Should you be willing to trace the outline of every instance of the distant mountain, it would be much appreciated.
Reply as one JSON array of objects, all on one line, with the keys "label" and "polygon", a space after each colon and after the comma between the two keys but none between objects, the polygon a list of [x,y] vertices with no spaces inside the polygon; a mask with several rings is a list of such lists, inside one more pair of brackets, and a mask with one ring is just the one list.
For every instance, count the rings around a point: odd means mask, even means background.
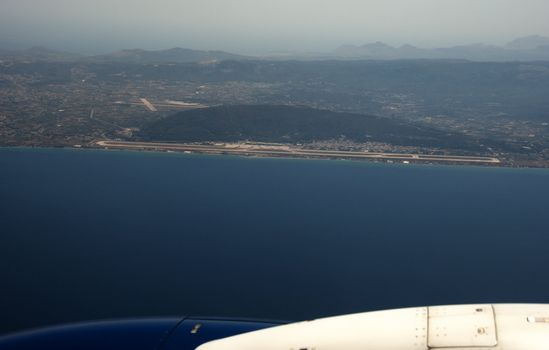
[{"label": "distant mountain", "polygon": [[481,44],[476,44],[457,46],[446,48],[441,48],[429,49],[419,48],[409,45],[404,45],[400,47],[393,47],[381,42],[366,44],[361,46],[347,45],[342,46],[331,52],[332,58],[351,59],[366,59],[383,60],[406,59],[462,59],[476,61],[528,61],[549,60],[549,38],[538,36],[528,36],[530,37],[520,38],[511,42],[504,47]]},{"label": "distant mountain", "polygon": [[32,47],[32,48],[21,50],[6,50],[4,49],[0,50],[0,60],[9,61],[46,61],[50,62],[67,61],[73,61],[78,59],[83,56],[76,54],[62,51],[58,51],[42,47]]},{"label": "distant mountain", "polygon": [[333,53],[337,56],[344,58],[355,58],[378,59],[397,59],[402,57],[413,58],[417,58],[421,57],[426,58],[427,50],[420,49],[409,45],[405,45],[399,48],[396,48],[381,42],[377,42],[360,46],[348,45],[344,45],[335,50]]},{"label": "distant mountain", "polygon": [[344,139],[360,142],[374,141],[400,145],[407,145],[431,147],[466,148],[476,148],[468,138],[459,134],[451,134],[437,130],[390,119],[358,114],[342,113],[303,107],[272,105],[234,105],[184,111],[158,121],[154,122],[142,128],[140,135],[144,140],[159,141],[190,142],[213,141],[232,142],[248,140],[252,141],[296,143],[324,140],[337,140]]},{"label": "distant mountain", "polygon": [[549,47],[549,37],[545,37],[537,35],[528,36],[516,39],[507,44],[505,48],[513,50],[532,50],[544,47]]},{"label": "distant mountain", "polygon": [[231,60],[235,61],[265,59],[278,61],[299,60],[307,61],[320,60],[388,60],[411,59],[440,59],[482,61],[491,62],[526,61],[549,61],[549,37],[533,35],[516,39],[503,46],[498,46],[479,44],[464,45],[444,48],[435,48],[431,49],[421,48],[406,44],[399,47],[394,47],[380,41],[359,46],[353,45],[344,45],[330,52],[318,53],[290,53],[259,57],[245,56],[217,50],[196,50],[185,48],[175,48],[155,51],[139,49],[127,49],[104,55],[86,56],[38,47],[22,50],[10,50],[0,49],[0,61],[12,60],[17,61],[75,61],[104,63],[109,62],[115,62],[132,64],[155,63],[161,64],[172,63],[207,63]]},{"label": "distant mountain", "polygon": [[175,48],[164,50],[150,51],[139,49],[123,50],[109,54],[103,55],[87,56],[53,50],[41,47],[34,47],[23,50],[12,50],[0,49],[0,60],[8,61],[42,61],[59,62],[80,60],[84,62],[109,62],[132,63],[179,63],[214,62],[228,60],[242,60],[250,58],[222,51],[205,51],[182,48]]},{"label": "distant mountain", "polygon": [[91,57],[92,60],[107,61],[130,63],[180,63],[205,62],[231,60],[239,60],[246,59],[247,57],[229,53],[222,51],[207,51],[195,50],[184,48],[174,48],[166,50],[150,51],[139,49],[124,50],[105,55]]}]

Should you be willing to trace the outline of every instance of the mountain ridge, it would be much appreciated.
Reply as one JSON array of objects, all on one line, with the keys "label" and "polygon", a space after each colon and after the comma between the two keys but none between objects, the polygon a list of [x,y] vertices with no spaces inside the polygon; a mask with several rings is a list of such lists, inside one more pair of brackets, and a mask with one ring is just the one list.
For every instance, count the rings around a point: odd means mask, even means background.
[{"label": "mountain ridge", "polygon": [[378,59],[383,60],[406,59],[463,59],[475,61],[526,61],[549,60],[549,37],[545,37],[537,35],[534,35],[515,39],[503,46],[490,45],[478,43],[448,47],[432,48],[422,48],[407,44],[395,47],[379,41],[365,44],[359,46],[346,44],[335,49],[330,53],[335,57],[339,57],[349,59]]},{"label": "mountain ridge", "polygon": [[0,48],[0,60],[17,61],[76,61],[102,63],[109,62],[141,64],[192,63],[208,63],[231,60],[239,61],[247,60],[355,60],[444,59],[453,59],[486,62],[529,61],[549,61],[549,37],[537,35],[531,35],[517,38],[502,46],[490,45],[478,43],[448,47],[430,48],[423,48],[408,44],[395,47],[380,41],[358,45],[346,44],[328,52],[318,53],[289,53],[274,55],[250,56],[237,54],[219,50],[199,50],[177,47],[159,50],[131,49],[124,49],[106,54],[94,55],[84,55],[38,47],[21,50],[10,50]]},{"label": "mountain ridge", "polygon": [[160,50],[126,49],[118,51],[105,55],[93,56],[89,59],[103,61],[111,61],[133,63],[180,63],[203,62],[207,62],[229,60],[240,60],[249,59],[249,57],[218,50],[196,50],[187,48],[175,47],[170,49]]}]

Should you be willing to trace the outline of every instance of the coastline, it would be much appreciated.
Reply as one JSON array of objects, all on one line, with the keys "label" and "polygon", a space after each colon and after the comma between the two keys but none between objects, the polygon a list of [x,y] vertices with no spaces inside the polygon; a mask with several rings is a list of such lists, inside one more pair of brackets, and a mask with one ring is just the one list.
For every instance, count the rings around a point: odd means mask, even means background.
[{"label": "coastline", "polygon": [[195,157],[232,158],[246,160],[268,160],[309,161],[342,163],[361,165],[369,165],[402,167],[402,169],[414,167],[422,168],[425,167],[433,167],[449,169],[455,168],[464,169],[520,171],[528,170],[535,171],[540,171],[545,175],[545,171],[549,171],[549,167],[517,166],[512,166],[502,163],[493,165],[473,164],[462,163],[412,162],[408,164],[401,162],[387,162],[377,159],[345,159],[334,157],[330,158],[310,157],[262,156],[232,154],[210,153],[193,152],[189,153],[179,152],[170,152],[163,150],[142,149],[94,147],[90,145],[81,147],[61,146],[0,146],[0,152],[4,150],[9,151],[37,151],[35,152],[45,151],[81,152],[115,153],[137,156],[144,154],[160,156]]},{"label": "coastline", "polygon": [[336,160],[370,161],[387,163],[416,164],[474,165],[479,166],[503,166],[502,162],[495,157],[473,156],[445,155],[417,154],[345,151],[335,150],[319,150],[302,148],[284,144],[242,143],[217,143],[201,144],[179,143],[145,142],[118,141],[108,140],[100,140],[93,143],[94,146],[104,149],[130,150],[174,153],[193,154],[234,155],[248,157],[287,158]]}]

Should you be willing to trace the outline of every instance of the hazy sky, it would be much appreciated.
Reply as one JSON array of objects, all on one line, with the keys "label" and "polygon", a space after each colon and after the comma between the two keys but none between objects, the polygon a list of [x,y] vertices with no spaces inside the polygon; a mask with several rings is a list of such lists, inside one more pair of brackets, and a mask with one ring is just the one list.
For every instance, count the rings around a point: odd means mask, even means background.
[{"label": "hazy sky", "polygon": [[549,35],[549,0],[156,0],[0,0],[0,46],[23,47],[38,45],[78,51],[95,52],[137,47],[156,49],[178,46],[200,49],[221,49],[241,53],[262,53],[289,50],[316,51],[332,49],[342,44],[361,44],[379,40],[395,45],[406,43],[429,47],[479,42],[501,44],[517,37],[532,34]]}]

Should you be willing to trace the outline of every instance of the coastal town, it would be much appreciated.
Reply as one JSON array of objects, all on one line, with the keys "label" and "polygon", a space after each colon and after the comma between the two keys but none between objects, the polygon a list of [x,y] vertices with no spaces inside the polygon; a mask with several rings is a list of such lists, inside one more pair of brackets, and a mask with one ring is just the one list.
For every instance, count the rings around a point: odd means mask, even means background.
[{"label": "coastal town", "polygon": [[[498,158],[501,162],[488,165],[519,167],[549,167],[549,122],[541,118],[518,117],[529,113],[538,114],[544,111],[529,111],[532,107],[521,110],[523,104],[506,106],[503,100],[493,98],[464,105],[464,98],[456,95],[444,105],[423,100],[417,87],[407,92],[391,89],[351,87],[314,75],[302,80],[290,80],[281,73],[281,77],[274,78],[266,74],[249,77],[248,67],[258,70],[279,66],[281,70],[287,69],[287,63],[242,62],[174,65],[170,64],[148,65],[70,62],[36,63],[3,60],[0,64],[0,145],[9,146],[98,148],[96,140],[142,141],[137,134],[143,126],[182,111],[222,105],[279,104],[293,106],[309,106],[324,110],[378,115],[389,120],[399,120],[451,133],[458,133],[473,139],[493,141],[502,146],[498,149],[487,148],[482,154],[464,151],[458,155]],[[289,146],[332,151],[366,151],[380,153],[451,155],[456,151],[442,147],[418,147],[379,142],[357,142],[343,138],[317,140]],[[231,74],[227,79],[210,79],[205,76],[208,70],[224,75]],[[168,76],[163,70],[178,72]],[[240,142],[253,142],[258,140],[244,139]],[[390,68],[397,63],[383,63]],[[204,142],[214,143],[219,140],[211,139]],[[516,111],[517,117],[513,117],[510,111]],[[309,66],[321,65],[313,62]]]}]

